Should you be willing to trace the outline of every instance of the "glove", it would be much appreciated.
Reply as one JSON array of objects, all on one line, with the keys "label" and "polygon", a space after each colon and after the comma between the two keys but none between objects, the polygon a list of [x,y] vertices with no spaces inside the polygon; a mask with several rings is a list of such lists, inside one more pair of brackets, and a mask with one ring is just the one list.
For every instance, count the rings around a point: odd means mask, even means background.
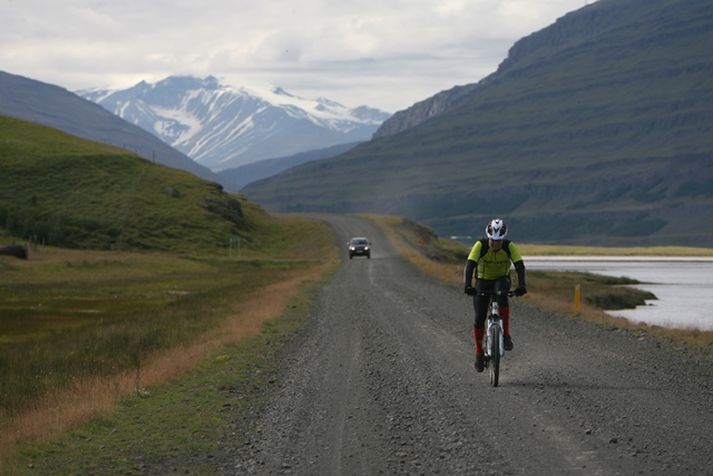
[{"label": "glove", "polygon": [[518,286],[514,291],[515,296],[521,296],[525,294],[527,294],[527,290],[525,286]]},{"label": "glove", "polygon": [[476,290],[474,287],[470,286],[466,286],[464,290],[464,293],[468,295],[473,296],[476,294]]}]

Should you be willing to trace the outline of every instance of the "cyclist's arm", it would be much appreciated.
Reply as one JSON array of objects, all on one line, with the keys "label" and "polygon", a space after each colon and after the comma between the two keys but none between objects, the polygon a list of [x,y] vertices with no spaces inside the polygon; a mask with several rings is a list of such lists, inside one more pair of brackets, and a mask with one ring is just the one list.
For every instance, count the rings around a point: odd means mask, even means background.
[{"label": "cyclist's arm", "polygon": [[473,277],[477,271],[477,262],[472,260],[468,259],[465,266],[464,273],[464,286],[466,289],[472,286],[472,281]]},{"label": "cyclist's arm", "polygon": [[524,262],[517,247],[510,241],[509,247],[511,259],[514,265],[518,278],[518,287],[526,288],[526,274]]},{"label": "cyclist's arm", "polygon": [[473,277],[477,272],[477,261],[479,260],[482,244],[479,239],[473,246],[471,250],[467,259],[466,264],[464,271],[464,285],[466,289],[472,286],[472,281]]},{"label": "cyclist's arm", "polygon": [[517,273],[518,279],[518,287],[526,288],[526,273],[524,263],[522,259],[514,263],[514,266]]}]

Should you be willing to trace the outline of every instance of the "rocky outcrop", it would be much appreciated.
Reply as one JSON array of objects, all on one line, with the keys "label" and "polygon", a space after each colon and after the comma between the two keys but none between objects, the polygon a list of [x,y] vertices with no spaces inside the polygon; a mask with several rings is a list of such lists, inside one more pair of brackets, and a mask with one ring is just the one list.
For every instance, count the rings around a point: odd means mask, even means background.
[{"label": "rocky outcrop", "polygon": [[416,103],[407,109],[397,112],[383,123],[373,136],[374,139],[396,134],[407,129],[414,127],[429,119],[439,116],[448,111],[453,107],[458,104],[460,99],[476,89],[479,84],[470,84],[462,86],[455,86],[449,90],[443,91],[425,100]]}]

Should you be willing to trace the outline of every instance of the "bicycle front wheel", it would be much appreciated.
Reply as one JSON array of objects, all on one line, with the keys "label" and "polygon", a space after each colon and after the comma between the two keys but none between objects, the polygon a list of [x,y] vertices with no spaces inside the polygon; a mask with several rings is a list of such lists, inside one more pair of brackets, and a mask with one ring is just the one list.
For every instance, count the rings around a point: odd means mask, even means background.
[{"label": "bicycle front wheel", "polygon": [[490,371],[490,382],[493,387],[497,387],[499,383],[499,367],[501,355],[500,348],[500,336],[501,330],[499,326],[495,325],[491,328],[490,359],[489,365]]}]

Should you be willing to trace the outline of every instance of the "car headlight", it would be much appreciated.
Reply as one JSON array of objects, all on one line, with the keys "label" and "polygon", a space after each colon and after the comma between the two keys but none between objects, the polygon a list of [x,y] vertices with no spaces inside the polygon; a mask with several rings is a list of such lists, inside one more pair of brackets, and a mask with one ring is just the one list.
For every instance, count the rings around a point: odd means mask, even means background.
[{"label": "car headlight", "polygon": [[369,249],[369,247],[367,246],[363,249],[366,251],[370,250]]},{"label": "car headlight", "polygon": [[354,251],[355,249],[355,247],[354,246],[350,246],[349,249],[350,251]]}]

